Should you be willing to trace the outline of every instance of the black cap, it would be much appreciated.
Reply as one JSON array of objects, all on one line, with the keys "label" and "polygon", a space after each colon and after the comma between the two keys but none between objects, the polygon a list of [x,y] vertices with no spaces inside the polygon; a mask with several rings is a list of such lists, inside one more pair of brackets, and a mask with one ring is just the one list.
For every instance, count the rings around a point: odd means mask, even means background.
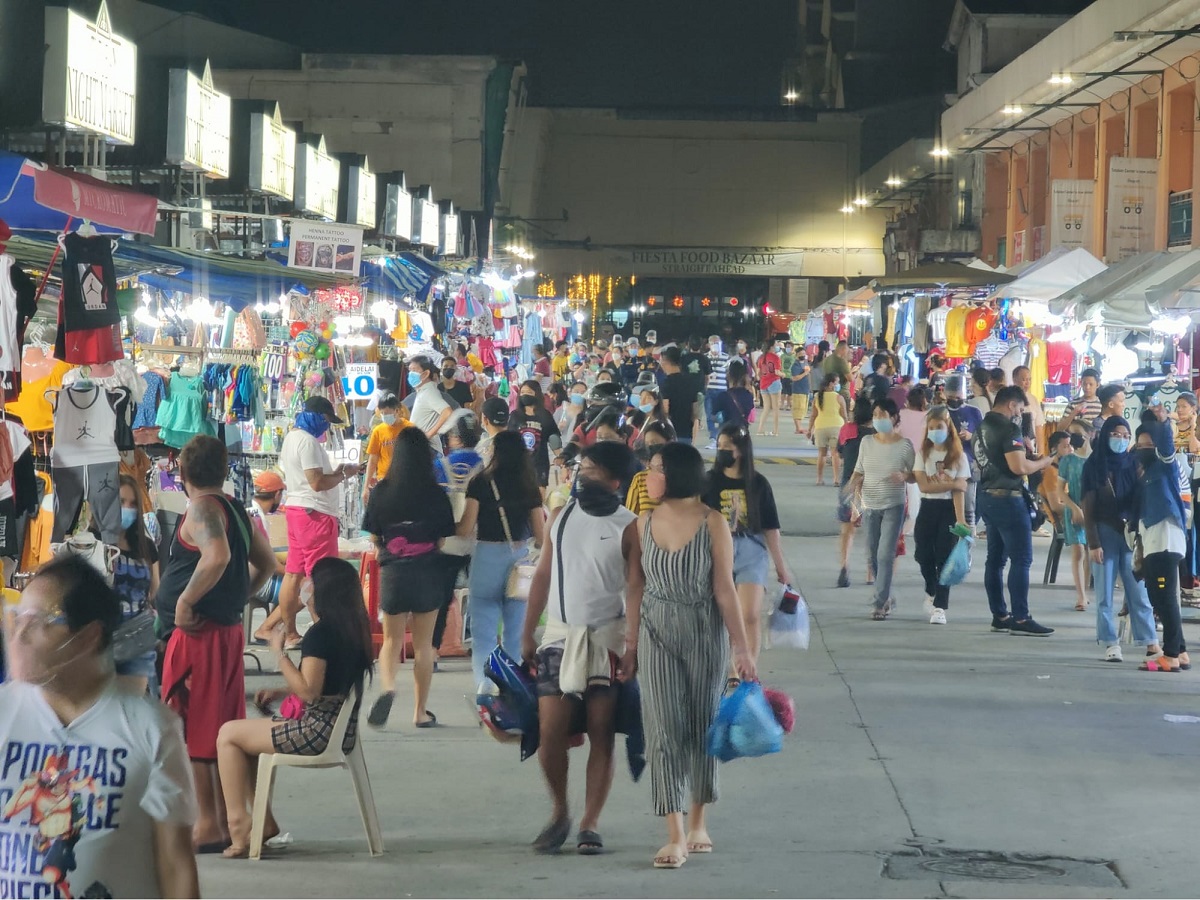
[{"label": "black cap", "polygon": [[484,419],[495,427],[503,427],[507,425],[510,414],[507,402],[501,398],[493,397],[485,401],[482,408],[482,414]]},{"label": "black cap", "polygon": [[318,413],[324,415],[332,424],[343,424],[343,420],[337,415],[332,404],[328,399],[318,396],[309,397],[305,402],[304,407],[306,411]]}]

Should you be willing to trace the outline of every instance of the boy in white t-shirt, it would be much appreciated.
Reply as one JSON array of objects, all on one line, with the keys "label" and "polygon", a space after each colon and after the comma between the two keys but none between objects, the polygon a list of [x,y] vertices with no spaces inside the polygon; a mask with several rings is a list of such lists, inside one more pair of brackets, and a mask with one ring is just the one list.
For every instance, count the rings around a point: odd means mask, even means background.
[{"label": "boy in white t-shirt", "polygon": [[191,839],[197,804],[179,718],[157,702],[119,690],[113,673],[112,634],[121,617],[120,601],[99,572],[83,559],[71,556],[54,561],[39,571],[25,590],[7,635],[11,681],[0,687],[0,849],[0,896],[197,897],[200,888]]}]

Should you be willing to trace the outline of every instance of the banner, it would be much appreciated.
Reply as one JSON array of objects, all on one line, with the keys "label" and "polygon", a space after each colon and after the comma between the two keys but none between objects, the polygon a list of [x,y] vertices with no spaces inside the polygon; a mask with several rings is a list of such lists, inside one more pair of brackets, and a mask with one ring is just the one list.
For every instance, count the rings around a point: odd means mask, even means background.
[{"label": "banner", "polygon": [[1051,184],[1051,192],[1049,249],[1064,246],[1070,248],[1082,248],[1092,252],[1094,228],[1094,205],[1095,183],[1091,180],[1054,179]]},{"label": "banner", "polygon": [[625,257],[623,268],[636,275],[713,275],[782,276],[801,277],[805,252],[796,250],[775,250],[763,248],[678,248],[674,249],[632,250],[618,255]]},{"label": "banner", "polygon": [[360,270],[364,229],[360,226],[295,219],[289,219],[290,231],[288,266],[292,267],[357,277]]},{"label": "banner", "polygon": [[1009,267],[1026,262],[1026,230],[1024,229],[1014,232],[1011,259],[1008,263]]},{"label": "banner", "polygon": [[1140,253],[1154,250],[1158,164],[1157,159],[1113,157],[1110,161],[1108,190],[1105,260],[1110,266]]}]

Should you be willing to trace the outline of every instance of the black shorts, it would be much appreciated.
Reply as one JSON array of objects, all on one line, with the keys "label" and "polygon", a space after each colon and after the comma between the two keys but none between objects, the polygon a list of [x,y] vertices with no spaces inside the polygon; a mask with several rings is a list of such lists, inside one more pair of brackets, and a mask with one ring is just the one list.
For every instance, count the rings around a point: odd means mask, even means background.
[{"label": "black shorts", "polygon": [[[535,678],[537,697],[553,697],[562,695],[559,678],[564,651],[561,647],[546,647],[536,653],[536,671]],[[608,678],[593,678],[589,680],[588,692],[595,690],[607,690],[615,684],[619,659],[611,651],[609,655],[610,671]]]},{"label": "black shorts", "polygon": [[793,383],[790,378],[781,378],[782,386],[782,394],[785,396],[791,396],[793,393]]},{"label": "black shorts", "polygon": [[420,614],[438,611],[446,604],[452,595],[459,568],[467,558],[435,552],[412,559],[386,562],[380,566],[380,609],[387,615]]}]

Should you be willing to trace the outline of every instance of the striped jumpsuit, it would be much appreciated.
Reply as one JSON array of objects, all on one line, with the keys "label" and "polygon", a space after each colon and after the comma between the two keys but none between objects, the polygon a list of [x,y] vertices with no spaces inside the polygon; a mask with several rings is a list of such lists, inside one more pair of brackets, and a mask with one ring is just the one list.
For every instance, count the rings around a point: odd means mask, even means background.
[{"label": "striped jumpsuit", "polygon": [[706,518],[689,543],[676,552],[665,551],[654,542],[649,514],[642,538],[645,579],[638,652],[645,730],[655,813],[660,816],[683,811],[689,785],[693,803],[708,804],[718,799],[716,760],[706,753],[706,735],[718,708],[727,668],[728,640],[713,592],[711,542]]}]

